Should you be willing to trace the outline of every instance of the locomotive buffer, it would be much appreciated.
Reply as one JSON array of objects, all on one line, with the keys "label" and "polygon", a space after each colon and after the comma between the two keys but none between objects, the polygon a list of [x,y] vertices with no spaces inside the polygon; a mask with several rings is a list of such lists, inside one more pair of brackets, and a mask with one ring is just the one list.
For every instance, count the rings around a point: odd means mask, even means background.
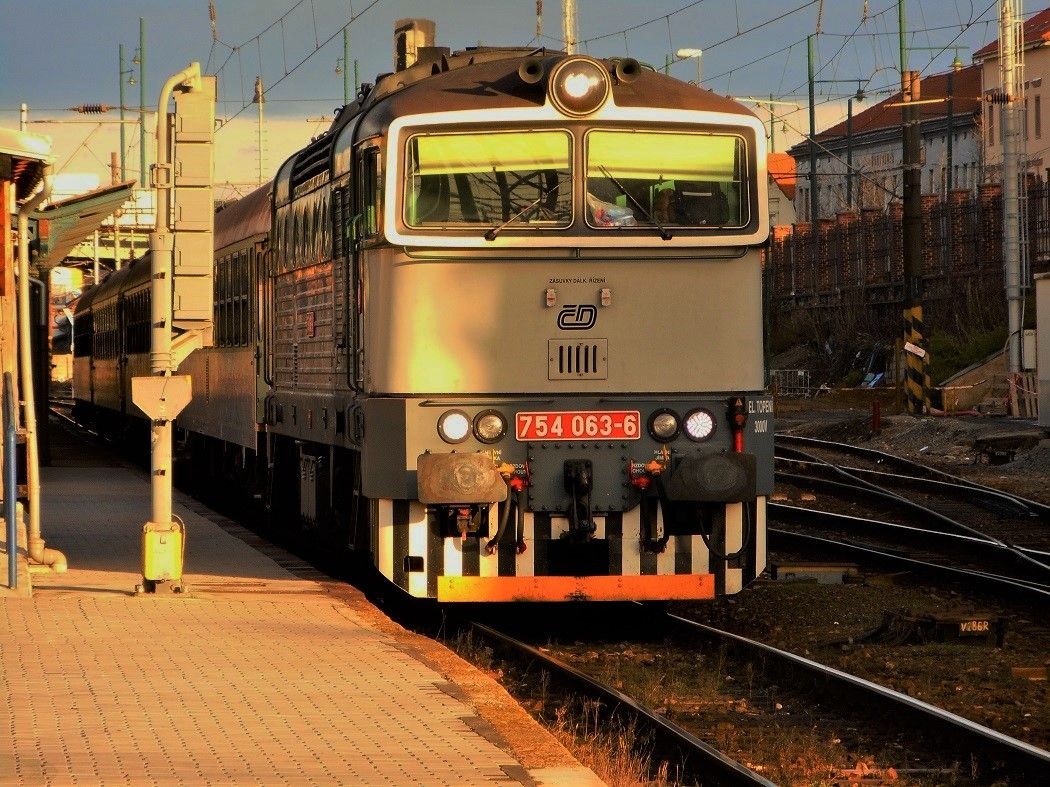
[{"label": "locomotive buffer", "polygon": [[[215,76],[202,76],[197,62],[168,78],[159,96],[156,164],[152,171],[152,184],[155,190],[156,230],[151,236],[151,327],[150,376],[132,378],[132,400],[151,420],[151,518],[143,525],[141,592],[182,591],[183,563],[186,536],[184,523],[172,520],[172,422],[193,397],[191,377],[172,374],[191,351],[212,343],[212,268],[214,220],[213,189],[213,142],[216,87]],[[167,103],[173,92],[177,111],[169,116]],[[173,341],[173,327],[182,331]]]}]

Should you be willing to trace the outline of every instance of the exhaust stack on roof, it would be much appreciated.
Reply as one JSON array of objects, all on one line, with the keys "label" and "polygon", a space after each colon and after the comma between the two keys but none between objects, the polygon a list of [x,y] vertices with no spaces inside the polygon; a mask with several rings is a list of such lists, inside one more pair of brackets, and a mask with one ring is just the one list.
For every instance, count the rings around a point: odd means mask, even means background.
[{"label": "exhaust stack on roof", "polygon": [[400,71],[410,67],[418,61],[421,48],[433,47],[436,33],[436,23],[429,19],[398,19],[394,24],[394,71]]}]

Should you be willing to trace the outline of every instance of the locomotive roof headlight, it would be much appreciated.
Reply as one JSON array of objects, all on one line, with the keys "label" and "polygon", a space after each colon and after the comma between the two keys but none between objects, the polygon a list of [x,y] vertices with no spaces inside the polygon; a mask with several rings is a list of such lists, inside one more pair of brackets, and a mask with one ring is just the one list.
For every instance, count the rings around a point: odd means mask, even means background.
[{"label": "locomotive roof headlight", "polygon": [[475,416],[473,424],[473,431],[476,438],[482,443],[491,444],[495,443],[502,439],[507,433],[507,421],[501,413],[495,410],[485,410]]},{"label": "locomotive roof headlight", "polygon": [[448,410],[438,418],[437,430],[440,437],[446,442],[454,444],[463,442],[470,433],[471,423],[466,413],[461,410]]},{"label": "locomotive roof headlight", "polygon": [[700,442],[709,439],[714,432],[716,423],[713,415],[710,411],[703,408],[698,408],[688,413],[685,418],[684,427],[687,436],[694,441]]},{"label": "locomotive roof headlight", "polygon": [[671,410],[663,409],[655,411],[650,417],[648,424],[649,432],[654,439],[661,442],[669,442],[679,435],[680,425],[678,416]]},{"label": "locomotive roof headlight", "polygon": [[611,91],[611,80],[607,69],[599,62],[589,58],[573,57],[562,61],[553,68],[549,84],[549,93],[552,104],[563,114],[580,117],[590,114],[600,108],[607,100]]}]

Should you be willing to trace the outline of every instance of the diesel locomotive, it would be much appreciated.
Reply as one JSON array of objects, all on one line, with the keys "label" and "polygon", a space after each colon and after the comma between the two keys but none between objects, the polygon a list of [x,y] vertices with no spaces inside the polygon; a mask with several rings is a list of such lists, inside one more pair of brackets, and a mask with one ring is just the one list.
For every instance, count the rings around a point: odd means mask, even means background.
[{"label": "diesel locomotive", "polygon": [[[762,123],[739,104],[626,59],[600,59],[533,48],[419,49],[417,63],[365,86],[324,132],[282,165],[270,184],[216,213],[213,346],[194,351],[178,371],[193,376],[194,398],[175,423],[182,450],[198,473],[287,507],[297,526],[332,529],[404,593],[446,602],[700,599],[735,593],[761,573],[766,563],[765,502],[773,487],[772,401],[764,392],[760,253],[768,233],[766,156]],[[148,369],[149,261],[140,260],[82,297],[75,316],[74,389],[78,417],[115,426],[140,416],[130,403],[130,377]]]}]

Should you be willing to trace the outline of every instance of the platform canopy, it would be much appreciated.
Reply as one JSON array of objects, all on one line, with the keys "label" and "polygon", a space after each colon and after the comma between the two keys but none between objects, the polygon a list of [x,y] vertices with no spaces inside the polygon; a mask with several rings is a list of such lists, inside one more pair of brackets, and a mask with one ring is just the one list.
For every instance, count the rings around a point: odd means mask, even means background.
[{"label": "platform canopy", "polygon": [[0,179],[14,181],[16,188],[16,199],[19,203],[30,196],[42,178],[47,165],[53,163],[54,158],[51,149],[51,141],[49,137],[8,128],[0,128]]},{"label": "platform canopy", "polygon": [[[41,239],[40,252],[35,262],[42,268],[49,268],[60,264],[72,248],[89,236],[110,216],[133,196],[134,179],[120,183],[100,188],[93,191],[54,203],[41,210],[34,212],[31,216],[41,222],[41,230],[38,234]],[[47,222],[45,231],[43,221]]]}]

